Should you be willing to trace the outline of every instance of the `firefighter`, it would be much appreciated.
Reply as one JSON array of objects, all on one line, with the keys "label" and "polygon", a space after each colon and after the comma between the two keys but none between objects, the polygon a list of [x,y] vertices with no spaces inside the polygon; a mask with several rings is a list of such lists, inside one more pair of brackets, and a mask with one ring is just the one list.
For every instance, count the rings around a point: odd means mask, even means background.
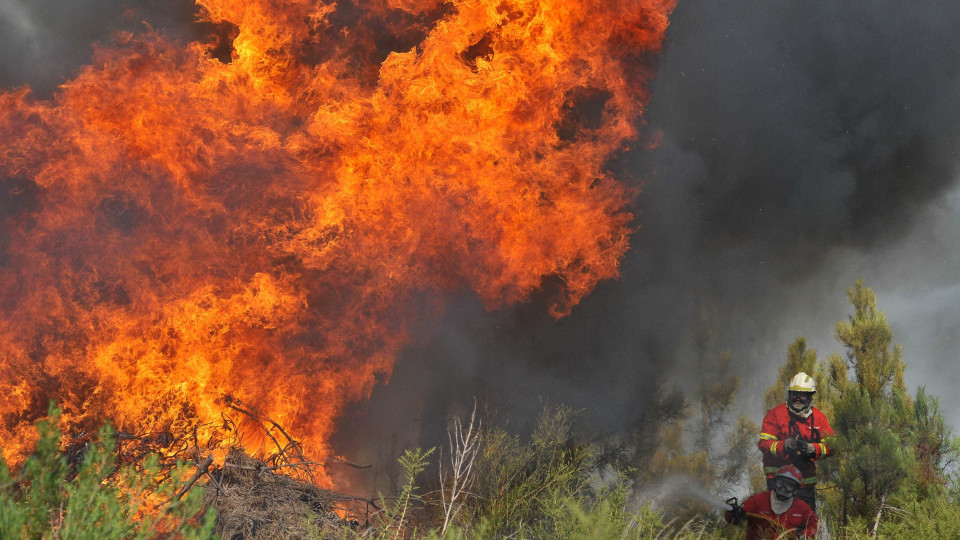
[{"label": "firefighter", "polygon": [[736,499],[731,499],[732,510],[725,512],[725,520],[739,526],[746,519],[746,540],[798,539],[811,539],[815,537],[819,523],[818,517],[805,502],[795,496],[801,486],[802,476],[798,469],[791,464],[780,468],[773,478],[773,489],[749,497],[741,506],[736,504]]},{"label": "firefighter", "polygon": [[825,415],[811,404],[816,388],[814,380],[804,372],[798,372],[790,382],[787,394],[787,401],[768,411],[763,421],[758,446],[763,456],[763,463],[768,489],[772,489],[774,480],[778,470],[785,465],[793,464],[802,474],[802,484],[796,496],[807,504],[816,513],[815,490],[817,481],[815,461],[830,455],[833,431]]}]

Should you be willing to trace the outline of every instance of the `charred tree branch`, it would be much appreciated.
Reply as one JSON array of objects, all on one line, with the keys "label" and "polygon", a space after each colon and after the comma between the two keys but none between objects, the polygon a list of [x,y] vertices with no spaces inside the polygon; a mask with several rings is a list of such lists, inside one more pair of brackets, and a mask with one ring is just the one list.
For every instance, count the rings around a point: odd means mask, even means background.
[{"label": "charred tree branch", "polygon": [[198,468],[196,472],[187,482],[168,502],[172,502],[175,500],[180,500],[186,492],[190,490],[197,480],[207,472],[214,459],[213,455],[211,453],[203,462],[198,464]]}]

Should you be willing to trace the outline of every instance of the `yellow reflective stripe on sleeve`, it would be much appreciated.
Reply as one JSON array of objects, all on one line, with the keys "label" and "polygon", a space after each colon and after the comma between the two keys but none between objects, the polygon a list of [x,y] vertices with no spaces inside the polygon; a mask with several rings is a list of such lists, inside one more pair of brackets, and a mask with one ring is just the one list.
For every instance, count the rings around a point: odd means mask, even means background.
[{"label": "yellow reflective stripe on sleeve", "polygon": [[772,444],[770,448],[770,452],[774,454],[776,453],[777,446],[779,441],[777,441]]},{"label": "yellow reflective stripe on sleeve", "polygon": [[763,472],[767,475],[772,475],[778,472],[779,468],[777,467],[764,467]]},{"label": "yellow reflective stripe on sleeve", "polygon": [[771,434],[765,433],[760,433],[760,438],[764,440],[777,440],[777,437]]},{"label": "yellow reflective stripe on sleeve", "polygon": [[827,453],[827,448],[825,444],[821,443],[820,442],[819,447],[820,445],[821,455],[826,455]]},{"label": "yellow reflective stripe on sleeve", "polygon": [[815,484],[817,483],[817,479],[816,475],[811,477],[805,478],[803,479],[803,483],[807,485],[811,484]]}]

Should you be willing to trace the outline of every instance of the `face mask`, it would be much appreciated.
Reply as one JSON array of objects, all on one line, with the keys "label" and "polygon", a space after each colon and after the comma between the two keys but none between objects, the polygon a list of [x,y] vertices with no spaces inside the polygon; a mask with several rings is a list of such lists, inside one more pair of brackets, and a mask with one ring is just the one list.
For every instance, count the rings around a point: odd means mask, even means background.
[{"label": "face mask", "polygon": [[776,477],[774,485],[774,492],[777,499],[781,501],[786,501],[792,498],[798,489],[799,487],[797,483],[789,478],[781,477]]}]

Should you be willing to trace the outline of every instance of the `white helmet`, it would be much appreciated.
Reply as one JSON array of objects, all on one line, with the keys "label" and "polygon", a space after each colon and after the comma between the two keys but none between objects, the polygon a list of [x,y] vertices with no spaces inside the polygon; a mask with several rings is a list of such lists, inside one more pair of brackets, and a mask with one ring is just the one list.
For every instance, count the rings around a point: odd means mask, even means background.
[{"label": "white helmet", "polygon": [[816,390],[815,380],[804,372],[798,372],[792,379],[788,388],[787,405],[791,412],[803,418],[808,418],[812,412],[812,398]]},{"label": "white helmet", "polygon": [[816,393],[816,387],[814,379],[804,372],[799,372],[791,379],[788,389],[790,391]]}]

